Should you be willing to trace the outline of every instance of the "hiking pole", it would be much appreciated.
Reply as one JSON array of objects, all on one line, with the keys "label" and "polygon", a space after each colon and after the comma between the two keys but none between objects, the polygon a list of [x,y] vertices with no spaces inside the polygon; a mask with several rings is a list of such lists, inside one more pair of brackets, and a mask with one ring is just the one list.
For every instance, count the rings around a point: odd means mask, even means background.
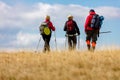
[{"label": "hiking pole", "polygon": [[57,51],[57,46],[56,35],[56,31],[54,31],[55,43],[56,49]]},{"label": "hiking pole", "polygon": [[38,44],[36,48],[35,54],[36,53],[37,53],[39,45],[41,40],[41,36],[40,36]]},{"label": "hiking pole", "polygon": [[108,31],[104,32],[100,32],[100,34],[107,33],[111,33],[111,31]]}]

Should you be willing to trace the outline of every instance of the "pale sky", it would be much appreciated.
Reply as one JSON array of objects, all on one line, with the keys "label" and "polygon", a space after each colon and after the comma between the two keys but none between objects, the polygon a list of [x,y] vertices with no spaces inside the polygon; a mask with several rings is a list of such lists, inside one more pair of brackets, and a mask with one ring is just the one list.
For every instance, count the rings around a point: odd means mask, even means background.
[{"label": "pale sky", "polygon": [[[16,48],[14,49],[21,48],[30,48],[35,49],[38,43],[40,35],[39,34],[39,30],[38,28],[41,22],[43,22],[46,15],[50,15],[51,16],[51,20],[56,28],[56,34],[57,44],[58,48],[64,48],[65,42],[65,33],[63,30],[64,25],[68,15],[70,14],[74,16],[74,19],[77,23],[80,29],[81,34],[80,37],[80,45],[81,47],[86,46],[85,41],[84,25],[86,17],[87,17],[88,13],[91,8],[95,10],[99,15],[103,15],[105,18],[104,22],[101,29],[101,32],[108,31],[112,31],[112,33],[106,34],[101,34],[99,38],[98,37],[97,45],[98,47],[107,46],[119,46],[120,48],[120,36],[119,38],[120,30],[119,24],[120,25],[120,0],[99,0],[101,1],[95,0],[70,0],[63,0],[65,1],[59,0],[0,0],[0,45],[0,49],[9,48]],[[55,44],[54,35],[54,31],[53,33],[50,45],[51,44],[52,46],[50,47],[54,48]],[[43,47],[43,42],[41,39],[40,46],[41,47]]]}]

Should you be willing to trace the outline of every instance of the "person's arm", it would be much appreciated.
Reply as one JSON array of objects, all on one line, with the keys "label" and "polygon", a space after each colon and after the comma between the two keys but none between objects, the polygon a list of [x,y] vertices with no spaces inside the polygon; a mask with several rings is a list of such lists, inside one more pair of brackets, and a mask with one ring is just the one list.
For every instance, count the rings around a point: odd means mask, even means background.
[{"label": "person's arm", "polygon": [[49,25],[50,29],[53,29],[51,30],[55,31],[55,27],[53,26],[52,22],[49,22]]},{"label": "person's arm", "polygon": [[78,34],[79,35],[80,35],[80,31],[76,22],[74,21],[75,28]]},{"label": "person's arm", "polygon": [[89,15],[86,19],[84,27],[85,33],[87,30],[88,25],[89,27]]}]

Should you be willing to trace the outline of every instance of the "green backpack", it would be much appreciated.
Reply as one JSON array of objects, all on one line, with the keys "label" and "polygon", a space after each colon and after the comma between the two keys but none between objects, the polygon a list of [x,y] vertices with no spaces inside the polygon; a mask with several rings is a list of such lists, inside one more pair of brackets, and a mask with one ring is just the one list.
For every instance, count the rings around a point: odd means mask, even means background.
[{"label": "green backpack", "polygon": [[51,30],[49,29],[48,24],[47,22],[43,22],[43,24],[42,22],[39,28],[41,35],[50,35],[51,34]]}]

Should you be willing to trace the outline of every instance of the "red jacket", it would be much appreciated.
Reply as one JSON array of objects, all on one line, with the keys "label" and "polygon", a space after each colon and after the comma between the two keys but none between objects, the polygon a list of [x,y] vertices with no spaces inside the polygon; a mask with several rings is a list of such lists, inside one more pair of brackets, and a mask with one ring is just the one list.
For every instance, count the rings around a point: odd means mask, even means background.
[{"label": "red jacket", "polygon": [[49,28],[53,30],[54,31],[55,31],[55,27],[53,25],[51,21],[47,20],[44,21],[47,23],[48,23]]},{"label": "red jacket", "polygon": [[91,21],[94,14],[97,14],[94,12],[90,12],[86,19],[85,26],[84,25],[85,31],[90,30],[94,30],[89,26],[91,25]]}]

